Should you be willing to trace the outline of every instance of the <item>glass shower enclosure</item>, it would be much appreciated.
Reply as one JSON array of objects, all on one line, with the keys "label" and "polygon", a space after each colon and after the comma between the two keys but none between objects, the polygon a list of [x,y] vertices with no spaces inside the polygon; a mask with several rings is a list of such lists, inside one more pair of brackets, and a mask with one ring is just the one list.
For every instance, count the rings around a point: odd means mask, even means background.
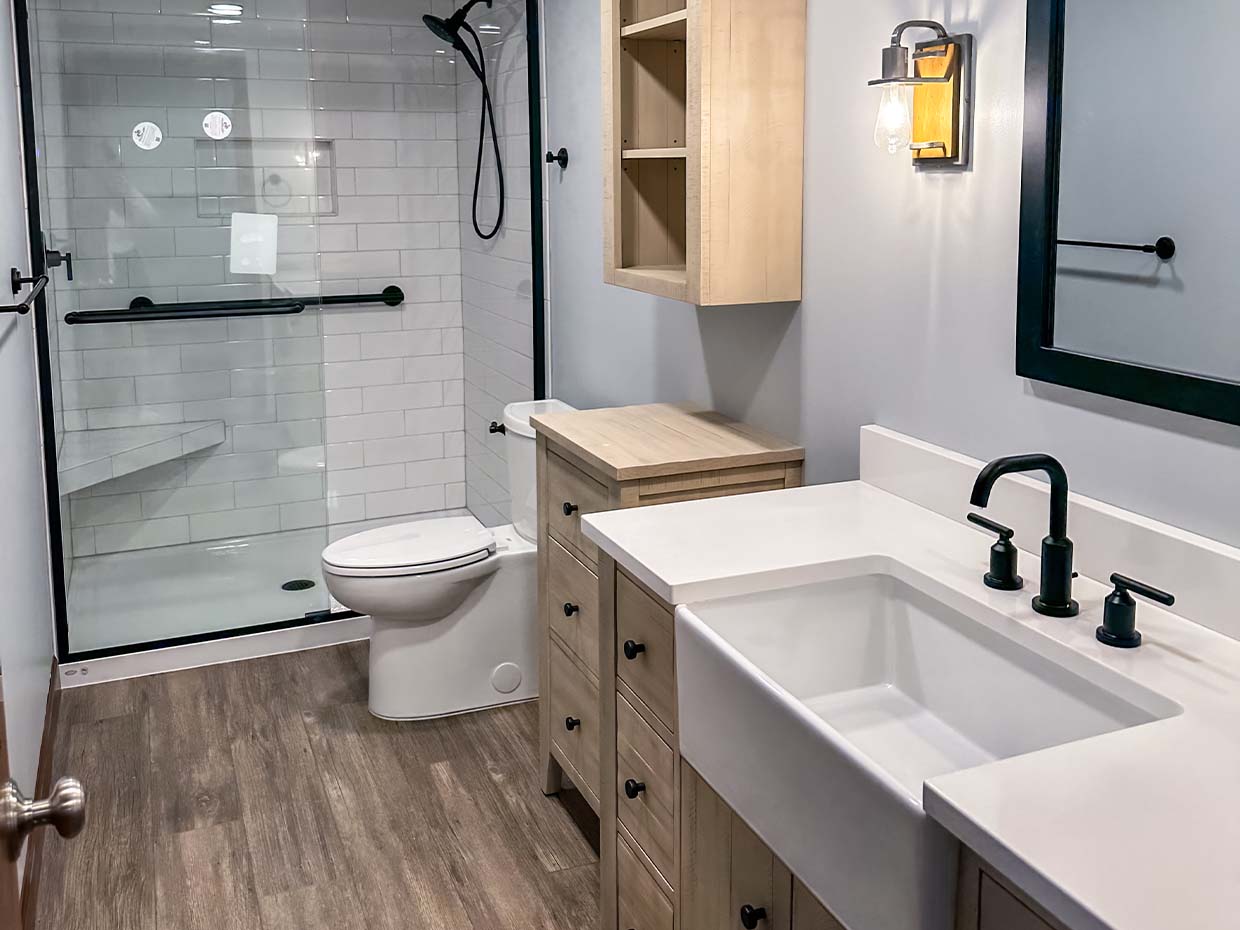
[{"label": "glass shower enclosure", "polygon": [[[490,526],[508,520],[503,449],[486,428],[508,402],[542,396],[541,162],[529,154],[538,143],[537,3],[499,0],[468,13],[478,41],[468,55],[425,25],[425,15],[449,21],[455,8],[436,0],[31,0],[22,57],[31,201],[49,285],[38,327],[48,469],[60,496],[50,520],[60,546],[59,658],[84,659],[341,617],[321,581],[319,553],[334,538],[384,523],[469,512]],[[475,178],[483,233],[504,213],[497,236],[484,239],[474,222]],[[468,64],[470,55],[486,66],[487,93]]]}]

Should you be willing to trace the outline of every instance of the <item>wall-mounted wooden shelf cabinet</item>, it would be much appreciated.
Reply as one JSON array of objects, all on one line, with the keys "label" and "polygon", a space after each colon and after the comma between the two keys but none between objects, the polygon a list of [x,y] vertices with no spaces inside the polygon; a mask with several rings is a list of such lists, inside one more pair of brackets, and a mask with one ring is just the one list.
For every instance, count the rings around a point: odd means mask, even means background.
[{"label": "wall-mounted wooden shelf cabinet", "polygon": [[604,121],[605,279],[608,283],[705,306],[800,300],[801,295],[805,37],[806,0],[602,0]]}]

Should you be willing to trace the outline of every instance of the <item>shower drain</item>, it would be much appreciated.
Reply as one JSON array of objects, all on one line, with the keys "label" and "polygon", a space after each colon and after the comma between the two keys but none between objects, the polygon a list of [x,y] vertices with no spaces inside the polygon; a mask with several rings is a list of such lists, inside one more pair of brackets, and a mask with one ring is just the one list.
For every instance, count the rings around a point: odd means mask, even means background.
[{"label": "shower drain", "polygon": [[294,579],[284,583],[281,587],[286,591],[300,591],[309,589],[315,587],[315,582],[308,579]]}]

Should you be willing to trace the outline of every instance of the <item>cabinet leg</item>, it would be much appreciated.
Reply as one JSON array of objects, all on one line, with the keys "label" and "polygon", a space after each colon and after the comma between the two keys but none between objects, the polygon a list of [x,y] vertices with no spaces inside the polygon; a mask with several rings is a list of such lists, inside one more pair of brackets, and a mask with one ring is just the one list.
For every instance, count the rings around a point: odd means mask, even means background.
[{"label": "cabinet leg", "polygon": [[561,766],[549,752],[544,758],[543,793],[548,796],[557,794],[561,791],[563,771]]}]

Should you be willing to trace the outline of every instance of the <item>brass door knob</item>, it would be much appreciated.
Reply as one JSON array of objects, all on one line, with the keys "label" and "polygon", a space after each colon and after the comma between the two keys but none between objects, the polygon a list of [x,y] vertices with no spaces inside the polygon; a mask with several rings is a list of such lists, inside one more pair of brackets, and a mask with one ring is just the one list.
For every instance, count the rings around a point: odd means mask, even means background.
[{"label": "brass door knob", "polygon": [[11,856],[15,859],[19,855],[26,836],[39,826],[53,826],[61,837],[71,838],[81,833],[86,821],[86,803],[85,792],[80,782],[73,778],[61,778],[56,782],[48,799],[40,801],[25,799],[14,781],[10,780],[0,787],[0,840],[5,843]]}]

